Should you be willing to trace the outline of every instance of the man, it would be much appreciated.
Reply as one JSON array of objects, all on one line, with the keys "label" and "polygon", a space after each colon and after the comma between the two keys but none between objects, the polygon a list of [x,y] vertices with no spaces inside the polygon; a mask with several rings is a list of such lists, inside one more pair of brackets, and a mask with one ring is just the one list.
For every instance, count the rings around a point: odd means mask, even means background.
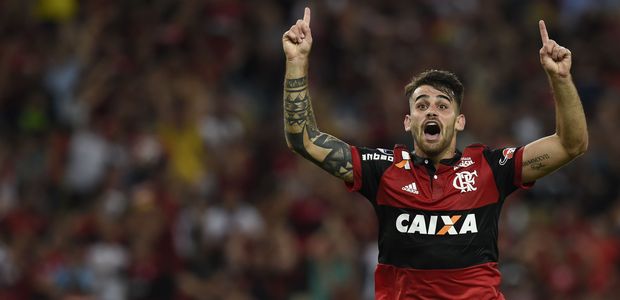
[{"label": "man", "polygon": [[497,237],[499,213],[505,197],[518,188],[528,188],[537,179],[551,173],[586,151],[588,140],[585,117],[579,97],[570,75],[571,52],[548,38],[544,21],[538,22],[543,45],[539,52],[541,64],[546,73],[555,98],[556,118],[556,133],[533,142],[523,147],[494,150],[482,145],[471,145],[461,152],[456,149],[456,135],[465,128],[465,117],[460,112],[463,95],[463,87],[457,78],[449,72],[432,70],[418,75],[405,88],[411,111],[404,120],[404,130],[411,132],[414,142],[414,151],[410,152],[399,144],[393,150],[373,149],[352,146],[318,129],[310,101],[308,86],[308,59],[312,43],[310,24],[310,10],[306,7],[303,19],[298,20],[283,36],[283,46],[286,57],[286,70],[284,88],[284,114],[286,142],[291,149],[333,175],[343,179],[351,190],[358,191],[371,201],[379,221],[379,263],[375,272],[375,293],[377,299],[503,299],[499,286]]}]

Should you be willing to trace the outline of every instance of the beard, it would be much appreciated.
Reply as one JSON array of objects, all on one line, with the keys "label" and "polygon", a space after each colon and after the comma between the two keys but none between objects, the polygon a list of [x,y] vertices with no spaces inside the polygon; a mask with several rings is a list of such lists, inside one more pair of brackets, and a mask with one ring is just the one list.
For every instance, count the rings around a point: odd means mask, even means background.
[{"label": "beard", "polygon": [[430,157],[434,157],[439,155],[443,153],[451,144],[453,138],[455,134],[454,125],[443,128],[443,129],[440,133],[440,138],[438,141],[430,143],[424,139],[424,131],[419,127],[413,135],[414,141],[419,150],[425,154]]}]

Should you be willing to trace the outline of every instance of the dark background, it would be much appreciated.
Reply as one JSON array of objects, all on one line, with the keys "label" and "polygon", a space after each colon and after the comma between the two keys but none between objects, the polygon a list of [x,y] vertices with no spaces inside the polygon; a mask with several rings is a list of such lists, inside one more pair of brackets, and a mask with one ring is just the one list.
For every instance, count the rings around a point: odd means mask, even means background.
[{"label": "dark background", "polygon": [[572,73],[586,111],[590,135],[589,151],[565,168],[539,181],[533,190],[517,192],[507,200],[500,225],[500,265],[503,275],[502,288],[508,299],[614,299],[620,295],[620,157],[620,101],[620,2],[608,0],[506,1],[477,0],[413,1],[378,0],[374,1],[332,0],[328,1],[158,0],[107,1],[103,0],[0,0],[0,299],[372,299],[372,274],[376,260],[376,221],[370,205],[360,195],[347,193],[342,183],[287,150],[282,129],[282,86],[284,70],[281,36],[302,15],[305,4],[312,8],[313,45],[310,69],[311,94],[320,128],[354,145],[389,148],[396,143],[410,143],[410,137],[402,131],[402,119],[408,108],[402,89],[413,75],[429,68],[448,69],[459,75],[466,87],[464,110],[467,120],[466,131],[459,136],[460,146],[479,141],[494,147],[524,144],[554,132],[554,103],[537,53],[541,45],[537,21],[544,18],[551,37],[573,52]]}]

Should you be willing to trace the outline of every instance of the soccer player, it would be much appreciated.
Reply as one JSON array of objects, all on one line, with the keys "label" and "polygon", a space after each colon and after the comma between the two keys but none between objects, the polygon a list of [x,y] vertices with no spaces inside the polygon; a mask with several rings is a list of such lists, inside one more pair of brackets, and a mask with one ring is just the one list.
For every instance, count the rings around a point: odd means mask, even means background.
[{"label": "soccer player", "polygon": [[333,175],[344,180],[350,190],[358,191],[372,203],[379,221],[379,262],[375,271],[375,299],[501,299],[497,241],[499,213],[505,198],[516,189],[530,187],[535,180],[553,172],[586,151],[588,140],[585,116],[578,94],[571,78],[571,52],[550,39],[543,21],[538,22],[543,47],[539,50],[540,60],[554,94],[556,115],[556,133],[521,147],[494,149],[478,144],[471,145],[460,151],[456,147],[457,133],[465,128],[465,117],[460,111],[463,99],[463,86],[453,74],[445,71],[429,70],[415,77],[405,88],[410,110],[404,119],[404,129],[412,134],[414,142],[413,153],[400,144],[391,150],[352,146],[318,129],[310,100],[308,85],[309,56],[313,40],[310,27],[311,11],[306,7],[303,19],[298,20],[282,37],[286,61],[284,89],[284,122],[287,145],[294,151]]}]

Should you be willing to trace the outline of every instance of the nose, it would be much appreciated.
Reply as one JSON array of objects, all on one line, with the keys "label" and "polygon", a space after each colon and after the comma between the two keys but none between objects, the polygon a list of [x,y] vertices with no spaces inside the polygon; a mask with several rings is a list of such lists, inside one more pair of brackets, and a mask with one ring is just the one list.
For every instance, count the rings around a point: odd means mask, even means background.
[{"label": "nose", "polygon": [[436,117],[437,115],[437,114],[433,108],[429,108],[427,111],[427,117]]},{"label": "nose", "polygon": [[434,117],[438,116],[437,109],[436,105],[434,103],[430,105],[429,105],[426,111],[426,116],[429,117]]}]

